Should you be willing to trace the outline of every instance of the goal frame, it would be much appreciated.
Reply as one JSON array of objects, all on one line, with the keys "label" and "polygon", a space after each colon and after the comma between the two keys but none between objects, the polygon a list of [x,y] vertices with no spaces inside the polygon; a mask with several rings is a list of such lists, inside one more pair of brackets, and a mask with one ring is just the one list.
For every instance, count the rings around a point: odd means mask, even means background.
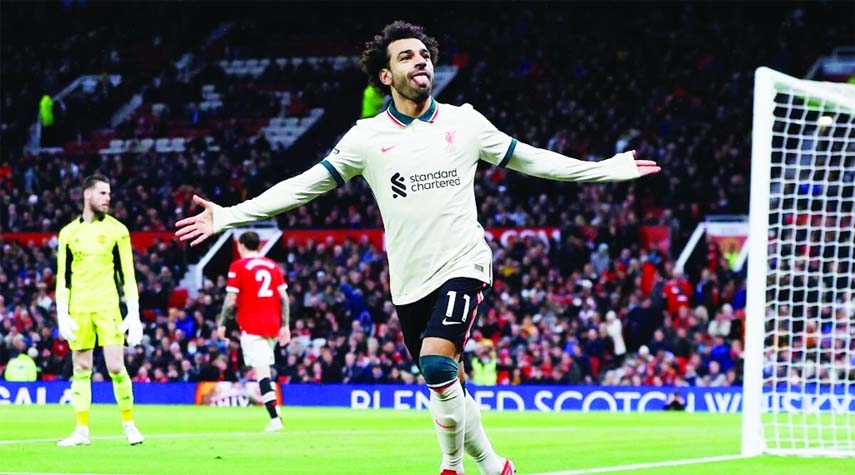
[{"label": "goal frame", "polygon": [[[801,80],[761,66],[755,72],[752,140],[749,236],[746,245],[751,247],[748,257],[744,360],[741,452],[743,456],[753,456],[771,452],[764,435],[763,418],[763,366],[766,308],[766,280],[768,269],[770,190],[772,148],[775,102],[778,85],[783,85],[843,106],[851,103],[851,99],[837,91],[824,88],[815,81]],[[789,455],[828,456],[841,456],[839,454],[817,450],[794,450],[785,452]]]}]

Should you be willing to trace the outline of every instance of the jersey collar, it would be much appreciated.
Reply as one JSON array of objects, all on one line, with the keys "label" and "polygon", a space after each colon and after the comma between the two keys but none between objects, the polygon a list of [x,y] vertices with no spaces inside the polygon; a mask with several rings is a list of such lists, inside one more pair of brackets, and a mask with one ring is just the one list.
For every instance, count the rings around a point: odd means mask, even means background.
[{"label": "jersey collar", "polygon": [[[402,127],[409,125],[415,119],[400,112],[396,109],[392,101],[386,111],[388,116]],[[430,104],[427,110],[423,114],[418,117],[418,119],[424,122],[433,123],[438,115],[438,106],[433,97],[430,97]]]}]

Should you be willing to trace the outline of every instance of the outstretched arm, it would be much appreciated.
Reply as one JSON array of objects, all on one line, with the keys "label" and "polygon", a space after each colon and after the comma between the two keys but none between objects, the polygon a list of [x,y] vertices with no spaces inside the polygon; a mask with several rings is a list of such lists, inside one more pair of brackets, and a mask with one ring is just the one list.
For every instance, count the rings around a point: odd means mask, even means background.
[{"label": "outstretched arm", "polygon": [[572,158],[553,152],[517,142],[511,157],[506,166],[511,169],[530,175],[548,179],[564,181],[599,182],[625,181],[657,173],[662,169],[654,161],[646,160],[635,160],[635,150],[631,151],[620,153],[608,159],[595,162],[584,161]]},{"label": "outstretched arm", "polygon": [[644,160],[635,161],[635,151],[620,153],[609,159],[596,162],[583,161],[523,143],[498,130],[493,124],[469,105],[465,104],[460,108],[471,110],[471,124],[478,132],[478,136],[481,158],[500,167],[506,167],[530,175],[551,180],[593,182],[625,181],[656,173],[661,170],[654,161]]},{"label": "outstretched arm", "polygon": [[326,167],[318,164],[299,175],[280,182],[257,197],[234,206],[225,208],[194,195],[193,202],[205,208],[200,214],[180,220],[176,224],[178,229],[175,234],[181,241],[192,240],[191,246],[198,245],[212,235],[226,229],[250,222],[268,218],[300,206],[312,200],[318,196],[336,187],[337,183]]}]

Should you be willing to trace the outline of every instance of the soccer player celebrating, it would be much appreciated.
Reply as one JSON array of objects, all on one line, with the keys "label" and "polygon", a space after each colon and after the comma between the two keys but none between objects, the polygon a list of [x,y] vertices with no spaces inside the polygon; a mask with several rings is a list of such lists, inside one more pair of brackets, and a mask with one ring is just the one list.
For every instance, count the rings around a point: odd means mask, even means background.
[{"label": "soccer player celebrating", "polygon": [[389,25],[368,44],[362,56],[362,66],[370,82],[393,97],[386,112],[357,122],[323,161],[298,176],[280,182],[257,197],[226,209],[194,195],[194,202],[205,208],[200,214],[178,221],[176,236],[195,245],[222,230],[294,209],[360,175],[368,182],[379,205],[386,234],[391,291],[408,350],[417,360],[430,391],[429,409],[442,453],[441,475],[462,475],[464,451],[473,457],[483,475],[510,475],[516,470],[510,460],[497,455],[486,436],[476,402],[463,388],[459,360],[480,306],[492,281],[492,255],[477,217],[473,182],[479,159],[494,165],[551,180],[601,182],[631,180],[660,171],[655,161],[634,160],[634,152],[626,152],[598,162],[585,162],[528,145],[499,131],[470,105],[456,106],[438,103],[431,95],[438,44],[418,26],[398,21]]},{"label": "soccer player celebrating", "polygon": [[277,405],[277,397],[271,379],[271,366],[275,363],[273,350],[277,337],[280,345],[286,345],[290,340],[289,316],[290,312],[289,301],[286,291],[287,285],[278,265],[272,260],[259,254],[260,239],[257,233],[250,231],[242,234],[238,240],[239,259],[231,264],[228,273],[227,292],[218,325],[218,335],[221,340],[226,338],[226,321],[234,316],[237,307],[237,321],[241,332],[240,343],[246,365],[252,368],[258,381],[262,398],[271,419],[264,429],[269,432],[282,430],[283,425]]},{"label": "soccer player celebrating", "polygon": [[[90,445],[88,421],[91,402],[91,376],[93,364],[93,350],[96,344],[102,346],[107,369],[112,380],[115,398],[120,409],[123,429],[130,445],[142,444],[144,438],[133,422],[133,400],[132,383],[124,363],[124,332],[128,333],[126,342],[133,347],[141,342],[143,330],[139,315],[139,303],[129,232],[123,224],[108,214],[111,196],[110,184],[105,176],[96,174],[86,178],[83,183],[84,202],[82,215],[62,228],[59,234],[56,292],[57,319],[60,335],[67,340],[72,351],[73,373],[71,380],[72,404],[78,424],[70,436],[58,442],[59,446]],[[119,304],[118,286],[123,289],[127,311],[126,317],[122,320]]]}]

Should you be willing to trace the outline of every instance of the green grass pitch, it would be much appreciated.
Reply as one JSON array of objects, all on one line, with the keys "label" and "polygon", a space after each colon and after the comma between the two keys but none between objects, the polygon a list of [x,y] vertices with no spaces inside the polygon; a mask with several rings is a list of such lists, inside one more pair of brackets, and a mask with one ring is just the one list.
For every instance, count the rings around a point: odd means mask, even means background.
[{"label": "green grass pitch", "polygon": [[[109,405],[94,405],[91,415],[92,446],[59,449],[54,442],[69,434],[75,422],[69,406],[22,406],[0,405],[0,474],[201,474],[258,474],[387,475],[438,474],[439,451],[427,411],[357,410],[338,408],[284,408],[286,430],[280,433],[263,433],[267,413],[260,407],[137,406],[136,422],[147,438],[142,446],[129,447],[121,432],[117,408]],[[789,457],[765,457],[629,470],[593,470],[599,468],[737,454],[739,450],[740,422],[739,414],[677,413],[598,413],[484,412],[483,421],[497,450],[515,460],[519,475],[538,474],[615,473],[693,475],[762,475],[855,474],[855,462],[851,459],[808,459]],[[477,467],[467,459],[466,474],[478,475]]]}]

